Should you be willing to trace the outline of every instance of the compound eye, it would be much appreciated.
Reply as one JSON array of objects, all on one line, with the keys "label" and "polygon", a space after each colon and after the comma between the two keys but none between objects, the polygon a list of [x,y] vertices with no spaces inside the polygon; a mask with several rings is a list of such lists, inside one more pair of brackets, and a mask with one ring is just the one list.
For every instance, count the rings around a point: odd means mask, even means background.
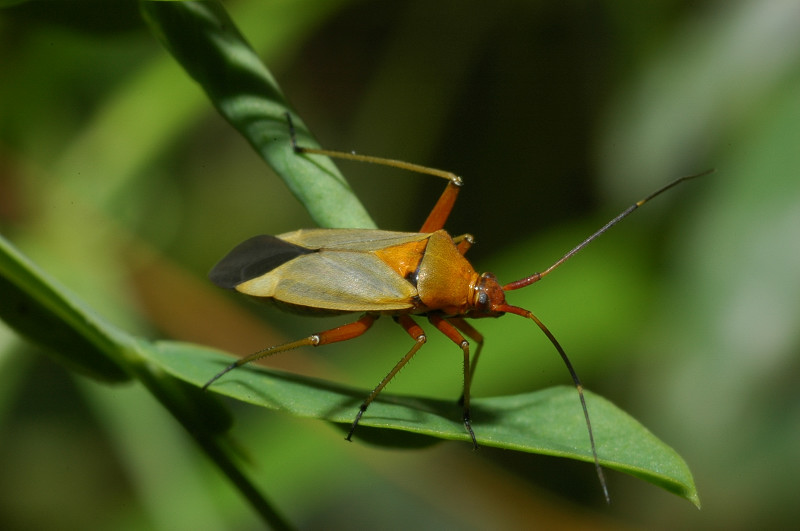
[{"label": "compound eye", "polygon": [[483,289],[479,289],[476,301],[476,307],[480,309],[484,309],[487,307],[489,300],[488,294]]}]

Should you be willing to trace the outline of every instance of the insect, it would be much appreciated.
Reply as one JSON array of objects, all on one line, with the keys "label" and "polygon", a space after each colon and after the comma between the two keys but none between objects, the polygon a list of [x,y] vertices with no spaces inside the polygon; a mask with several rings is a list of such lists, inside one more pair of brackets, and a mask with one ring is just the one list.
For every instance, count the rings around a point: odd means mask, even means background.
[{"label": "insect", "polygon": [[[275,236],[256,236],[238,245],[211,270],[208,277],[216,285],[274,303],[286,310],[316,315],[356,313],[362,314],[356,321],[295,341],[267,348],[232,363],[205,384],[204,389],[231,370],[261,358],[304,346],[318,346],[353,339],[365,333],[381,315],[390,315],[407,333],[415,343],[363,401],[345,439],[350,440],[360,420],[370,405],[397,373],[426,343],[426,334],[412,316],[424,317],[462,350],[463,357],[462,421],[476,449],[478,445],[470,417],[470,387],[485,339],[466,319],[496,317],[509,313],[532,320],[548,338],[562,358],[576,387],[587,426],[596,471],[606,498],[609,493],[598,458],[588,410],[579,378],[564,350],[549,329],[531,312],[506,302],[506,293],[533,284],[548,275],[599,236],[648,201],[695,175],[679,178],[630,206],[543,271],[503,285],[492,273],[478,274],[464,256],[474,241],[470,234],[452,237],[443,229],[463,183],[461,178],[449,172],[395,160],[298,146],[291,120],[287,114],[293,149],[296,154],[314,154],[384,165],[443,178],[449,183],[417,233],[364,229],[318,229],[300,230]],[[471,357],[469,338],[478,345]]]}]

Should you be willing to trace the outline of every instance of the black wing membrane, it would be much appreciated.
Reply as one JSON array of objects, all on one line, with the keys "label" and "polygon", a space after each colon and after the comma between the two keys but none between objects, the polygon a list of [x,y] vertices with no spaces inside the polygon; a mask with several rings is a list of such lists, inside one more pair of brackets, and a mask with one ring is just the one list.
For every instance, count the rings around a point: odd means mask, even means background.
[{"label": "black wing membrane", "polygon": [[283,240],[274,236],[266,235],[260,235],[251,238],[241,243],[232,250],[212,268],[208,275],[210,280],[217,286],[227,289],[233,289],[238,285],[251,279],[259,277],[300,256],[317,252],[315,249],[309,249]]}]

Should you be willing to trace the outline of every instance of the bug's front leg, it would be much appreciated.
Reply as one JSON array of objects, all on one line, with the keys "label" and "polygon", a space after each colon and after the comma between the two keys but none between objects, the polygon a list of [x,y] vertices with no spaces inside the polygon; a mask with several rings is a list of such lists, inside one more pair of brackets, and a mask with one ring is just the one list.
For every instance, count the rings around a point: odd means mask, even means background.
[{"label": "bug's front leg", "polygon": [[[470,379],[468,389],[471,389],[471,384],[475,374],[476,368],[484,343],[484,336],[468,322],[465,319],[457,317],[453,317],[448,319],[450,323],[454,325],[459,330],[471,340],[474,341],[477,345],[471,360],[469,373]],[[463,405],[465,399],[463,393],[459,400],[459,404]]]},{"label": "bug's front leg", "polygon": [[464,357],[463,361],[464,381],[463,392],[461,402],[463,409],[463,422],[472,440],[474,448],[477,450],[478,446],[474,432],[471,426],[470,407],[470,396],[471,372],[469,342],[463,337],[456,327],[447,319],[439,315],[434,314],[429,316],[429,320],[433,325],[461,348]]}]

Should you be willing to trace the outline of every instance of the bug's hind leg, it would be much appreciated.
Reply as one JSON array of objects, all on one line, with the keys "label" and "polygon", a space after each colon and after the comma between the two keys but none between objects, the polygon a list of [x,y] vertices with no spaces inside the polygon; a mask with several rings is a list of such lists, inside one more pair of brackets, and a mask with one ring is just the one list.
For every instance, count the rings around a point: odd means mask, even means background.
[{"label": "bug's hind leg", "polygon": [[358,337],[367,331],[377,319],[379,315],[371,314],[366,314],[354,322],[343,325],[339,327],[314,334],[303,339],[270,347],[240,359],[225,368],[206,383],[201,389],[206,390],[211,384],[230,371],[243,365],[262,358],[304,346],[318,346],[351,339]]},{"label": "bug's hind leg", "polygon": [[475,238],[470,234],[465,234],[454,237],[453,240],[459,253],[463,256],[469,250],[471,246],[475,244]]},{"label": "bug's hind leg", "polygon": [[427,339],[423,330],[412,318],[407,315],[395,316],[395,321],[399,323],[416,342],[410,350],[381,381],[373,390],[361,405],[351,428],[346,436],[346,440],[350,440],[362,416],[372,402],[392,379],[410,360],[425,343]]},{"label": "bug's hind leg", "polygon": [[286,114],[293,151],[297,153],[317,154],[340,159],[377,164],[447,179],[448,183],[445,189],[423,224],[419,232],[427,233],[442,229],[454,205],[463,182],[460,177],[451,172],[398,160],[381,157],[331,150],[304,147],[297,144],[294,128],[290,113]]}]

